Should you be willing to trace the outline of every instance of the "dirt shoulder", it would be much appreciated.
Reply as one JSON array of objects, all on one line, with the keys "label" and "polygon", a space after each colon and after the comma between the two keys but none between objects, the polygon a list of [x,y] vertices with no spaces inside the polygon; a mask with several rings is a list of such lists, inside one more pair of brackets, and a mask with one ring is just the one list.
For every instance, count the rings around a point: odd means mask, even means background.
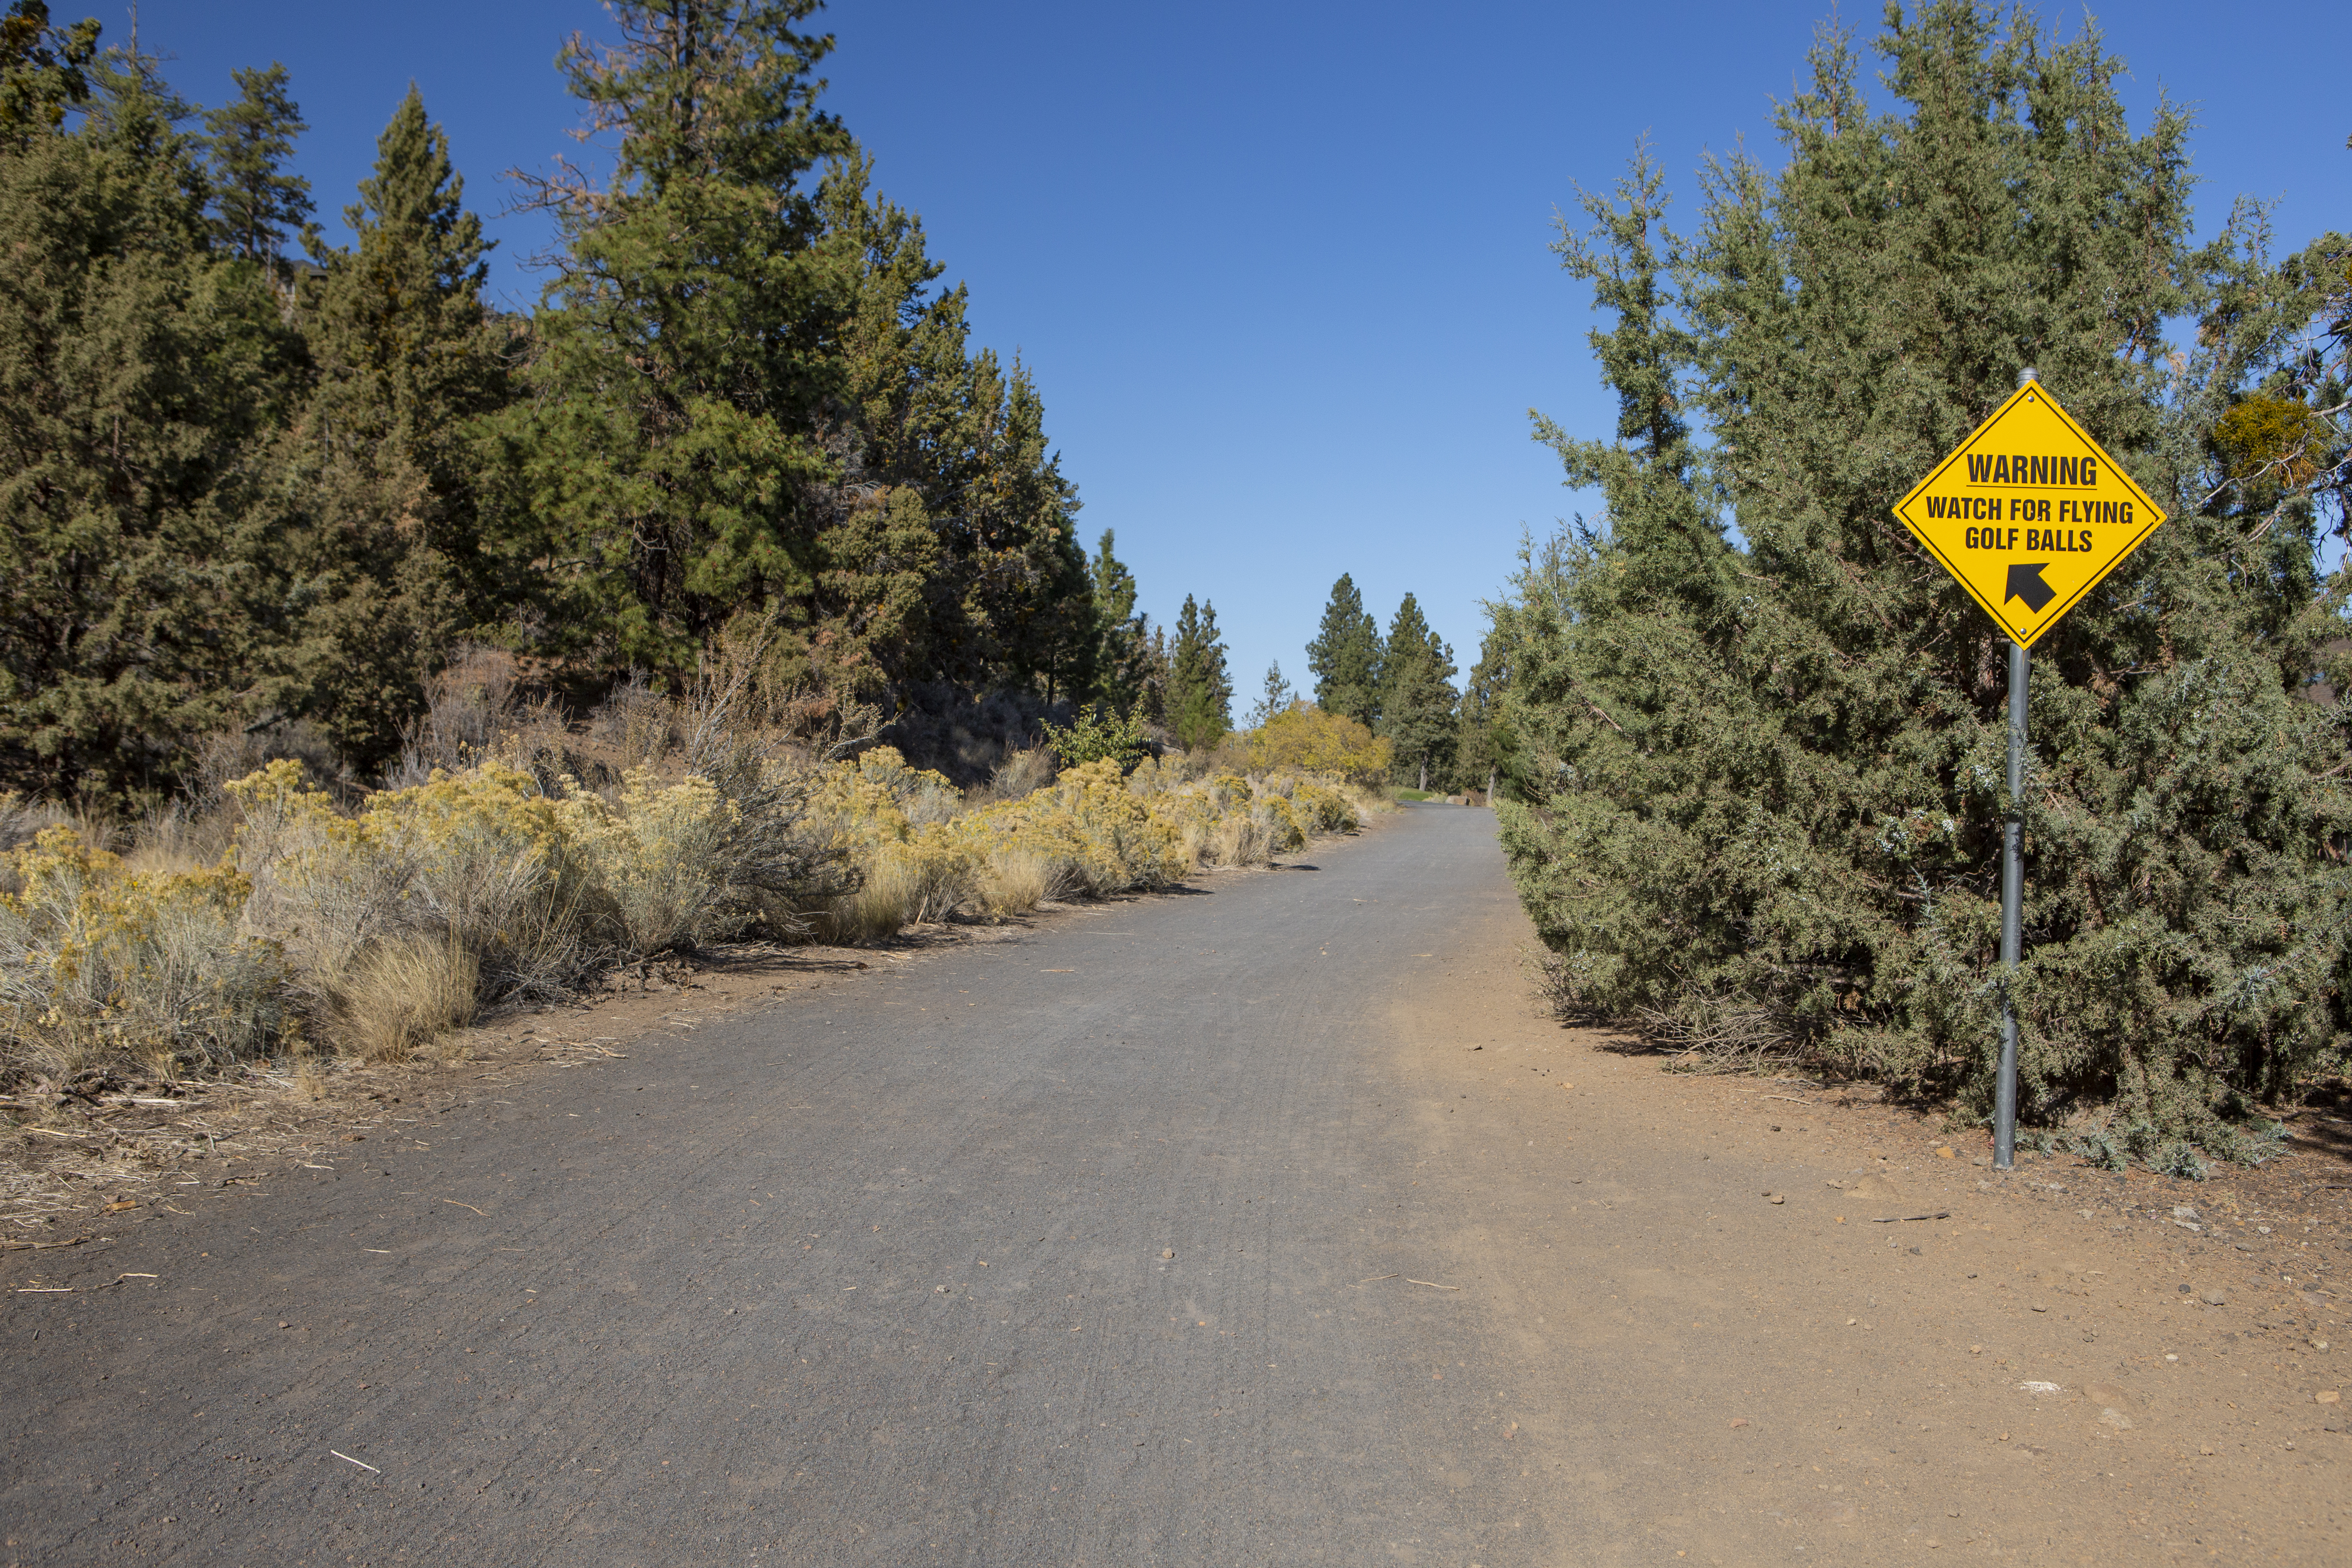
[{"label": "dirt shoulder", "polygon": [[1991,1170],[1989,1137],[1948,1133],[1943,1116],[1885,1102],[1874,1090],[1780,1079],[1691,1075],[1609,1031],[1561,1027],[1538,1016],[1511,973],[1531,937],[1508,917],[1459,940],[1398,1017],[1433,1104],[1430,1170],[1459,1181],[1486,1214],[1459,1266],[1492,1283],[1502,1310],[1600,1377],[1681,1392],[1636,1412],[1606,1449],[1551,1426],[1541,1378],[1512,1394],[1512,1416],[1563,1472],[1622,1470],[1628,1452],[1687,1478],[1675,1504],[1633,1503],[1626,1526],[1694,1562],[1750,1563],[1766,1544],[1818,1561],[1884,1562],[1912,1549],[1959,1549],[2032,1562],[2103,1562],[2126,1542],[2142,1560],[2339,1563],[2352,1544],[2342,1480],[2352,1453],[2346,1274],[2352,1265],[2352,1165],[2335,1110],[2319,1107],[2293,1119],[2286,1157],[2198,1183],[2026,1153],[2010,1173]]}]

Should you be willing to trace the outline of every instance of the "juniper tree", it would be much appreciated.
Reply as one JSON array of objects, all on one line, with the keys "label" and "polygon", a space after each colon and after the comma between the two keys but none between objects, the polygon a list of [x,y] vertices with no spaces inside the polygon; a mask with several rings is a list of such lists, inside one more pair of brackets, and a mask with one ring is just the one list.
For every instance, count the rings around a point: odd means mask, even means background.
[{"label": "juniper tree", "polygon": [[226,721],[267,719],[283,672],[289,593],[272,489],[271,441],[300,384],[302,351],[256,268],[215,254],[199,145],[184,127],[192,113],[140,58],[89,61],[92,93],[79,126],[35,114],[19,142],[0,150],[0,230],[9,235],[9,266],[0,269],[0,788],[100,797],[168,789],[194,737]]},{"label": "juniper tree", "polygon": [[[1778,112],[1787,162],[1775,171],[1738,155],[1709,164],[1706,209],[1687,245],[1660,233],[1655,174],[1640,159],[1595,236],[1564,249],[1617,324],[1597,345],[1622,406],[1616,443],[1573,443],[1545,425],[1573,480],[1601,486],[1602,519],[1531,554],[1501,616],[1514,676],[1505,708],[1525,747],[1529,800],[1503,809],[1507,848],[1530,909],[1585,1004],[1687,1036],[1725,1033],[1986,1102],[1998,1012],[1997,829],[2004,808],[2003,638],[1888,514],[1893,500],[2011,391],[2027,365],[2174,516],[2035,649],[2027,823],[2026,967],[2019,988],[2027,1114],[2052,1120],[2099,1095],[2115,1098],[2109,1147],[2193,1173],[2186,1140],[2233,1148],[2235,1096],[2275,1092],[2345,1044],[2345,713],[2301,699],[2325,641],[2342,634],[2341,582],[2321,588],[2310,492],[2268,497],[2284,469],[2228,447],[2229,416],[2289,371],[2318,298],[2260,255],[2254,213],[2201,248],[2190,243],[2185,119],[2167,104],[2134,133],[2095,31],[2066,41],[1967,0],[1939,0],[1913,15],[1891,8],[1878,43],[1895,110],[1872,112],[1846,37],[1818,39],[1805,88]],[[2163,323],[2194,317],[2195,346],[2175,354]],[[1684,406],[1705,415],[1703,447],[1682,423]]]},{"label": "juniper tree", "polygon": [[1326,711],[1341,713],[1372,728],[1378,720],[1382,646],[1376,620],[1365,611],[1360,591],[1345,573],[1334,584],[1316,637],[1307,647],[1309,670],[1317,677],[1316,701]]},{"label": "juniper tree", "polygon": [[496,627],[514,593],[498,579],[495,556],[480,548],[474,422],[509,402],[509,331],[483,301],[488,248],[478,216],[463,206],[464,183],[413,84],[378,140],[378,159],[343,216],[355,238],[352,249],[331,248],[313,237],[310,254],[318,272],[303,289],[301,317],[316,374],[312,389],[281,446],[289,489],[301,498],[300,562],[305,604],[296,665],[310,687],[307,703],[346,758],[366,770],[388,759],[421,701],[422,685],[460,631]]}]

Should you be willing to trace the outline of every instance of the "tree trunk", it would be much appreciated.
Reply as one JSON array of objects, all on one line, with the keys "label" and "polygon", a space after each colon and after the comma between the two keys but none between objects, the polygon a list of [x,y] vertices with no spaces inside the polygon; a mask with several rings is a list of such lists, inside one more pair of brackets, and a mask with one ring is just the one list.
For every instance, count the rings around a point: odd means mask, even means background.
[{"label": "tree trunk", "polygon": [[1418,787],[1422,792],[1426,793],[1428,785],[1427,765],[1425,760],[1420,764]]}]

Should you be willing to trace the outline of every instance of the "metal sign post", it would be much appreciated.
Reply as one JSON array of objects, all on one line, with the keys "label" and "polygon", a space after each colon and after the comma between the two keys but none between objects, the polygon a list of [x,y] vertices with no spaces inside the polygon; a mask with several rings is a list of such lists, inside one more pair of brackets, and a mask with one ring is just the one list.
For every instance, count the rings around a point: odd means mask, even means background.
[{"label": "metal sign post", "polygon": [[2164,514],[2120,466],[2063,411],[2027,368],[2016,391],[1897,504],[1894,514],[2006,633],[2010,641],[2007,763],[2008,804],[2003,824],[2000,946],[2001,1027],[1994,1114],[1995,1167],[2007,1170],[2013,1163],[2018,1090],[2019,1035],[2013,994],[2021,957],[2022,869],[2021,847],[2030,647],[2166,520]]},{"label": "metal sign post", "polygon": [[2021,954],[2021,908],[2023,875],[2021,856],[2022,795],[2027,719],[2029,649],[2011,639],[2009,653],[2007,781],[2010,802],[2003,826],[2000,949],[2002,1017],[1994,1118],[1994,1168],[2011,1169],[2014,1153],[2019,1037],[2012,993]]}]

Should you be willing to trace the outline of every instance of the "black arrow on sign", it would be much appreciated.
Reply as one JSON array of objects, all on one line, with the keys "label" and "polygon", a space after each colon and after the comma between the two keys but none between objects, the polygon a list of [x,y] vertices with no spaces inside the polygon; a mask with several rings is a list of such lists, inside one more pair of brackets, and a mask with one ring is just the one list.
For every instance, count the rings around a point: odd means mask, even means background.
[{"label": "black arrow on sign", "polygon": [[2055,595],[2054,590],[2042,579],[2041,574],[2049,563],[2011,564],[2008,568],[2004,605],[2009,599],[2023,598],[2032,612],[2038,614]]}]

